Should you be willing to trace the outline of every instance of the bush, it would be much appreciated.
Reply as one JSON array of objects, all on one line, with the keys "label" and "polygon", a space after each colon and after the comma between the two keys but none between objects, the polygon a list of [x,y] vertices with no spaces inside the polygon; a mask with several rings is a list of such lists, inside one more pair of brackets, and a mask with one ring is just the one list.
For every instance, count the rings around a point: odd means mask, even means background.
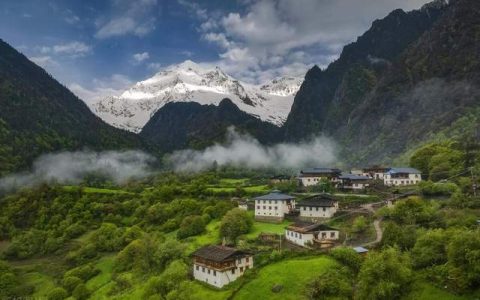
[{"label": "bush", "polygon": [[87,281],[91,278],[95,276],[100,273],[100,270],[96,268],[93,264],[88,264],[86,265],[80,266],[72,269],[68,271],[64,274],[64,278],[72,276],[77,277],[83,280],[83,281]]},{"label": "bush", "polygon": [[236,240],[240,235],[248,233],[251,229],[253,222],[252,218],[248,215],[246,211],[236,208],[229,211],[223,218],[220,225],[220,237],[224,237],[234,243],[236,242]]},{"label": "bush", "polygon": [[67,298],[68,296],[68,294],[66,290],[62,288],[58,287],[56,288],[55,288],[48,293],[47,298],[50,300],[62,300]]},{"label": "bush", "polygon": [[71,293],[79,284],[83,283],[83,280],[78,277],[74,276],[66,276],[68,277],[64,277],[63,282],[62,281],[63,286],[67,291]]},{"label": "bush", "polygon": [[118,228],[115,224],[109,223],[103,223],[100,228],[95,231],[90,238],[90,242],[93,243],[98,251],[106,251],[110,252],[120,249],[123,243],[122,236],[122,230]]},{"label": "bush", "polygon": [[177,233],[177,238],[182,239],[192,236],[198,235],[204,232],[205,230],[205,224],[201,216],[189,216],[185,218],[184,218]]},{"label": "bush", "polygon": [[351,284],[351,280],[348,276],[348,271],[341,269],[333,269],[327,269],[327,270],[307,285],[306,289],[305,294],[307,298],[312,300],[321,299],[351,299],[353,294],[353,289]]},{"label": "bush", "polygon": [[72,293],[72,296],[78,300],[82,300],[87,299],[89,298],[90,294],[89,290],[86,288],[85,284],[82,283],[77,286]]},{"label": "bush", "polygon": [[367,219],[363,216],[358,216],[354,221],[352,227],[352,232],[355,233],[361,233],[365,231],[367,229],[368,225]]},{"label": "bush", "polygon": [[341,248],[336,248],[330,251],[330,255],[339,262],[341,263],[352,270],[355,274],[359,272],[362,262],[363,258],[351,248],[343,247],[339,247]]},{"label": "bush", "polygon": [[361,300],[399,299],[409,291],[413,278],[413,273],[410,266],[411,266],[410,260],[407,254],[404,254],[396,248],[389,248],[379,252],[371,252],[366,258],[359,272],[356,296]]}]

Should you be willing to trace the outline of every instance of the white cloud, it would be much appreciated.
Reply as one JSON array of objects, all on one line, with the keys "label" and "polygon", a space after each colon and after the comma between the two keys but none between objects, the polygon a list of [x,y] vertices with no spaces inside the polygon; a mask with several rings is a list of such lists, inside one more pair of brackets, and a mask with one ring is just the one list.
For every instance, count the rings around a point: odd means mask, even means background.
[{"label": "white cloud", "polygon": [[66,43],[60,44],[52,46],[45,46],[37,47],[38,51],[43,54],[52,54],[69,56],[74,58],[77,57],[82,57],[92,52],[92,46],[86,44],[82,42],[74,41]]},{"label": "white cloud", "polygon": [[135,61],[135,62],[140,63],[150,58],[150,57],[148,52],[144,52],[142,53],[137,53],[132,56]]},{"label": "white cloud", "polygon": [[137,1],[115,0],[114,2],[114,9],[117,11],[109,18],[102,18],[97,20],[96,22],[98,29],[95,35],[96,38],[103,39],[131,34],[141,37],[146,35],[155,29],[156,17],[154,13],[157,0],[141,0]]},{"label": "white cloud", "polygon": [[162,68],[162,64],[157,62],[153,62],[155,63],[149,63],[147,66],[147,68],[154,71],[158,71]]},{"label": "white cloud", "polygon": [[110,77],[98,79],[99,78],[94,78],[91,83],[90,87],[86,87],[78,83],[72,83],[68,85],[68,88],[76,95],[83,100],[89,105],[108,96],[118,96],[125,90],[133,84],[133,81],[128,77],[124,75],[120,74],[115,74]]},{"label": "white cloud", "polygon": [[[337,0],[333,1],[303,0],[253,0],[243,2],[245,6],[242,12],[231,12],[227,14],[208,13],[207,16],[196,16],[202,23],[198,28],[202,39],[219,46],[220,50],[218,64],[223,65],[235,76],[248,81],[258,82],[268,76],[281,76],[281,72],[295,70],[304,72],[314,64],[325,66],[339,55],[343,46],[353,40],[367,30],[374,19],[385,17],[388,13],[397,8],[408,10],[417,8],[431,0]],[[197,6],[186,4],[189,10],[202,9]]]}]

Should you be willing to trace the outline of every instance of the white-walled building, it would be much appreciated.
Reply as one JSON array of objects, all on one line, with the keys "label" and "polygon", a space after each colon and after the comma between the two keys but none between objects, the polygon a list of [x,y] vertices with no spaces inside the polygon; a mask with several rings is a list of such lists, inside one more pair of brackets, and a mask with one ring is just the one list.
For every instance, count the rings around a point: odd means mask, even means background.
[{"label": "white-walled building", "polygon": [[370,184],[372,180],[372,178],[367,176],[362,175],[348,174],[342,174],[339,178],[340,180],[339,187],[343,189],[356,190],[363,190],[367,188]]},{"label": "white-walled building", "polygon": [[337,211],[339,206],[337,201],[331,196],[327,194],[321,194],[309,197],[297,203],[296,205],[300,212],[300,219],[309,221],[316,222],[332,217]]},{"label": "white-walled building", "polygon": [[419,170],[412,168],[392,168],[384,174],[384,184],[388,186],[402,186],[413,185],[417,184],[422,181],[421,174]]},{"label": "white-walled building", "polygon": [[333,183],[338,183],[338,178],[341,174],[341,170],[332,168],[311,168],[300,171],[298,178],[301,185],[306,187],[316,185],[324,179],[328,180]]},{"label": "white-walled building", "polygon": [[370,167],[362,169],[363,176],[367,176],[375,180],[383,180],[384,178],[385,173],[387,173],[390,169],[390,168],[379,166],[373,166],[371,167]]},{"label": "white-walled building", "polygon": [[295,197],[285,194],[283,194],[279,191],[275,190],[270,193],[266,195],[255,198],[255,220],[274,221],[279,222],[283,221],[285,215],[294,211],[295,207]]},{"label": "white-walled building", "polygon": [[331,242],[335,241],[339,239],[339,231],[326,225],[322,224],[306,223],[300,222],[291,225],[286,228],[285,234],[285,238],[289,241],[293,243],[303,247],[307,247],[315,245],[315,243]]},{"label": "white-walled building", "polygon": [[243,275],[245,271],[253,267],[253,257],[251,253],[224,246],[209,245],[199,249],[192,254],[193,258],[193,275],[195,279],[209,284],[214,286],[220,288],[234,281],[238,278]]}]

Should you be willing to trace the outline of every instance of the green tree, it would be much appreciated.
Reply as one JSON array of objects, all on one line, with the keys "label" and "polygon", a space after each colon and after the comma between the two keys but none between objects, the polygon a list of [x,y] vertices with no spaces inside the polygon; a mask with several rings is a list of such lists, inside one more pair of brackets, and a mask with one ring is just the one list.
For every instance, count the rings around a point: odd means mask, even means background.
[{"label": "green tree", "polygon": [[448,264],[450,268],[450,276],[454,282],[455,287],[457,290],[464,291],[469,288],[477,286],[480,284],[480,230],[475,230],[459,232],[451,237],[447,252],[448,260]]},{"label": "green tree", "polygon": [[252,218],[248,215],[246,211],[236,208],[229,211],[223,218],[220,225],[220,237],[224,237],[229,240],[235,243],[237,238],[241,235],[248,233],[251,229],[253,222]]},{"label": "green tree", "polygon": [[52,289],[47,296],[48,300],[62,300],[67,298],[68,296],[68,294],[66,290],[60,287],[59,287]]},{"label": "green tree", "polygon": [[72,295],[75,299],[80,300],[88,299],[90,295],[90,292],[85,285],[84,283],[80,284],[73,290]]},{"label": "green tree", "polygon": [[330,255],[335,259],[352,270],[355,274],[359,271],[363,260],[362,257],[351,248],[347,247],[338,247],[340,248],[335,248],[330,251]]},{"label": "green tree", "polygon": [[330,299],[351,299],[353,293],[352,280],[348,276],[348,271],[343,269],[333,268],[329,268],[319,276],[307,285],[305,292],[306,297],[311,300]]},{"label": "green tree", "polygon": [[447,255],[446,251],[447,237],[445,233],[442,229],[437,229],[433,230],[429,230],[419,237],[416,242],[412,250],[412,260],[414,267],[421,268],[444,263],[447,261]]},{"label": "green tree", "polygon": [[363,216],[358,216],[354,221],[352,225],[352,232],[355,233],[360,233],[364,232],[367,228],[368,226],[367,219]]},{"label": "green tree", "polygon": [[204,232],[205,230],[205,225],[206,225],[201,216],[188,216],[183,219],[183,220],[180,226],[180,228],[177,232],[177,238],[182,239],[192,236],[198,235]]},{"label": "green tree", "polygon": [[187,280],[188,272],[188,267],[183,261],[177,260],[169,264],[163,273],[159,276],[155,276],[150,278],[147,283],[144,294],[144,298],[148,298],[149,296],[159,294],[165,296],[178,287],[181,282]]},{"label": "green tree", "polygon": [[398,246],[400,249],[405,250],[411,249],[415,245],[416,239],[416,228],[413,226],[400,226],[393,222],[389,222],[385,227],[383,233],[382,239],[380,244],[384,248],[395,246]]},{"label": "green tree", "polygon": [[373,252],[369,253],[360,270],[358,277],[357,291],[356,295],[359,300],[378,300],[382,299],[389,300],[399,299],[410,290],[412,279],[412,273],[410,260],[407,254],[404,254],[396,248],[389,248],[379,252]]}]

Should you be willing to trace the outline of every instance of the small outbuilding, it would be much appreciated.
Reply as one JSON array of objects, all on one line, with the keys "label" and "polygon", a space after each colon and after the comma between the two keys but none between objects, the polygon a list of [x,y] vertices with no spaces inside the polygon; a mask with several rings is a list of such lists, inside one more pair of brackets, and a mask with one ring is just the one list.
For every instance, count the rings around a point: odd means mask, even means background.
[{"label": "small outbuilding", "polygon": [[353,250],[357,253],[363,255],[367,254],[369,250],[363,247],[359,246],[360,247],[354,247]]}]

